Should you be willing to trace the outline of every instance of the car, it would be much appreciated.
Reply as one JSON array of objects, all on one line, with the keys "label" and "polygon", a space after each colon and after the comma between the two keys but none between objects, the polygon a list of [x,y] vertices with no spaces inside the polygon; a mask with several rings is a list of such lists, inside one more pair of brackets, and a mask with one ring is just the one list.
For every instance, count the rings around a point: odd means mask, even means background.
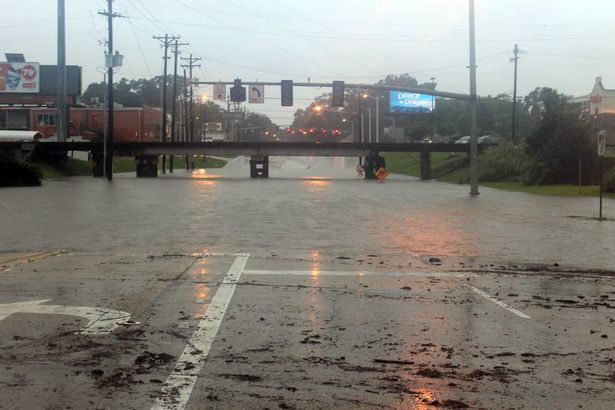
[{"label": "car", "polygon": [[465,144],[470,143],[471,136],[464,136],[455,141],[456,144]]},{"label": "car", "polygon": [[500,137],[496,135],[484,135],[478,138],[478,143],[481,144],[498,144],[502,142]]}]

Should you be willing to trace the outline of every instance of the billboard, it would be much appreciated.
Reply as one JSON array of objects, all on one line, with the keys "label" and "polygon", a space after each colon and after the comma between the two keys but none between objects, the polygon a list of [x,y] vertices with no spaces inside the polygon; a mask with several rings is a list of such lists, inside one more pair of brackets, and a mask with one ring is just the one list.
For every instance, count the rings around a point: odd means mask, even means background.
[{"label": "billboard", "polygon": [[40,68],[38,63],[20,62],[0,62],[0,93],[39,93],[40,85]]},{"label": "billboard", "polygon": [[430,95],[401,91],[389,91],[389,113],[431,113],[435,108],[435,97]]}]

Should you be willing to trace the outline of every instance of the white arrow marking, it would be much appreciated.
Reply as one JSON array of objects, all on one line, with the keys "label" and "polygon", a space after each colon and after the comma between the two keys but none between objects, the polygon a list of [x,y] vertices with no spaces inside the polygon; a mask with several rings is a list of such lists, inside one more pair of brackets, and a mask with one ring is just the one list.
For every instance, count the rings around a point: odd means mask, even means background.
[{"label": "white arrow marking", "polygon": [[43,300],[4,304],[0,304],[0,321],[15,313],[27,313],[63,315],[83,317],[90,322],[77,333],[96,335],[110,333],[123,323],[129,320],[131,316],[129,313],[123,311],[99,308],[72,306],[50,305],[42,304],[51,301],[51,299]]}]

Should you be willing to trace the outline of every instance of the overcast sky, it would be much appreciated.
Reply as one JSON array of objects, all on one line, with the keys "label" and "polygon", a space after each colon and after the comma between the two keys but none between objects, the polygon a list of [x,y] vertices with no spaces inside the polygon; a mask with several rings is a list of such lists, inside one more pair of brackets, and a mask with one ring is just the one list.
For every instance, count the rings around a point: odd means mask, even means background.
[{"label": "overcast sky", "polygon": [[[434,76],[440,90],[468,93],[468,0],[136,0],[116,0],[113,8],[125,18],[114,19],[114,44],[126,58],[117,77],[138,78],[159,75],[162,69],[162,49],[152,35],[177,34],[190,45],[182,48],[184,57],[191,53],[202,58],[202,69],[197,69],[194,75],[203,80],[231,80],[238,77],[244,80],[278,81],[282,79],[321,81],[342,80],[349,82],[373,83],[389,74],[409,73],[420,82],[428,82]],[[550,86],[570,95],[584,95],[590,93],[595,76],[602,76],[606,88],[615,88],[615,0],[476,0],[476,22],[479,95],[511,93],[513,86],[513,66],[510,60],[515,42],[524,51],[519,64],[519,95],[525,95],[535,87]],[[47,64],[56,64],[56,0],[30,0],[26,2],[7,2],[0,18],[0,52],[22,52],[27,60]],[[67,63],[83,66],[84,89],[90,82],[102,81],[103,48],[98,41],[106,39],[106,19],[96,13],[106,7],[106,0],[66,0],[67,28]],[[267,105],[248,105],[249,110],[264,112],[279,124],[288,124],[295,109],[304,107],[312,97],[328,90],[295,90],[295,108],[279,107],[279,90],[270,86],[266,91]],[[212,95],[211,87],[202,87],[198,93]]]}]

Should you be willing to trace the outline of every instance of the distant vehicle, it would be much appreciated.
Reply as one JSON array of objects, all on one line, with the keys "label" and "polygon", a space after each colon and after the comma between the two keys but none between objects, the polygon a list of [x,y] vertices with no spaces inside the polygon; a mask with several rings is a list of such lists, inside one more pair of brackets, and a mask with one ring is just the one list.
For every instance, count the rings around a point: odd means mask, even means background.
[{"label": "distant vehicle", "polygon": [[471,136],[464,136],[455,141],[456,144],[465,144],[470,143]]},{"label": "distant vehicle", "polygon": [[502,142],[502,138],[496,135],[484,135],[478,138],[478,143],[481,144],[498,144]]}]

